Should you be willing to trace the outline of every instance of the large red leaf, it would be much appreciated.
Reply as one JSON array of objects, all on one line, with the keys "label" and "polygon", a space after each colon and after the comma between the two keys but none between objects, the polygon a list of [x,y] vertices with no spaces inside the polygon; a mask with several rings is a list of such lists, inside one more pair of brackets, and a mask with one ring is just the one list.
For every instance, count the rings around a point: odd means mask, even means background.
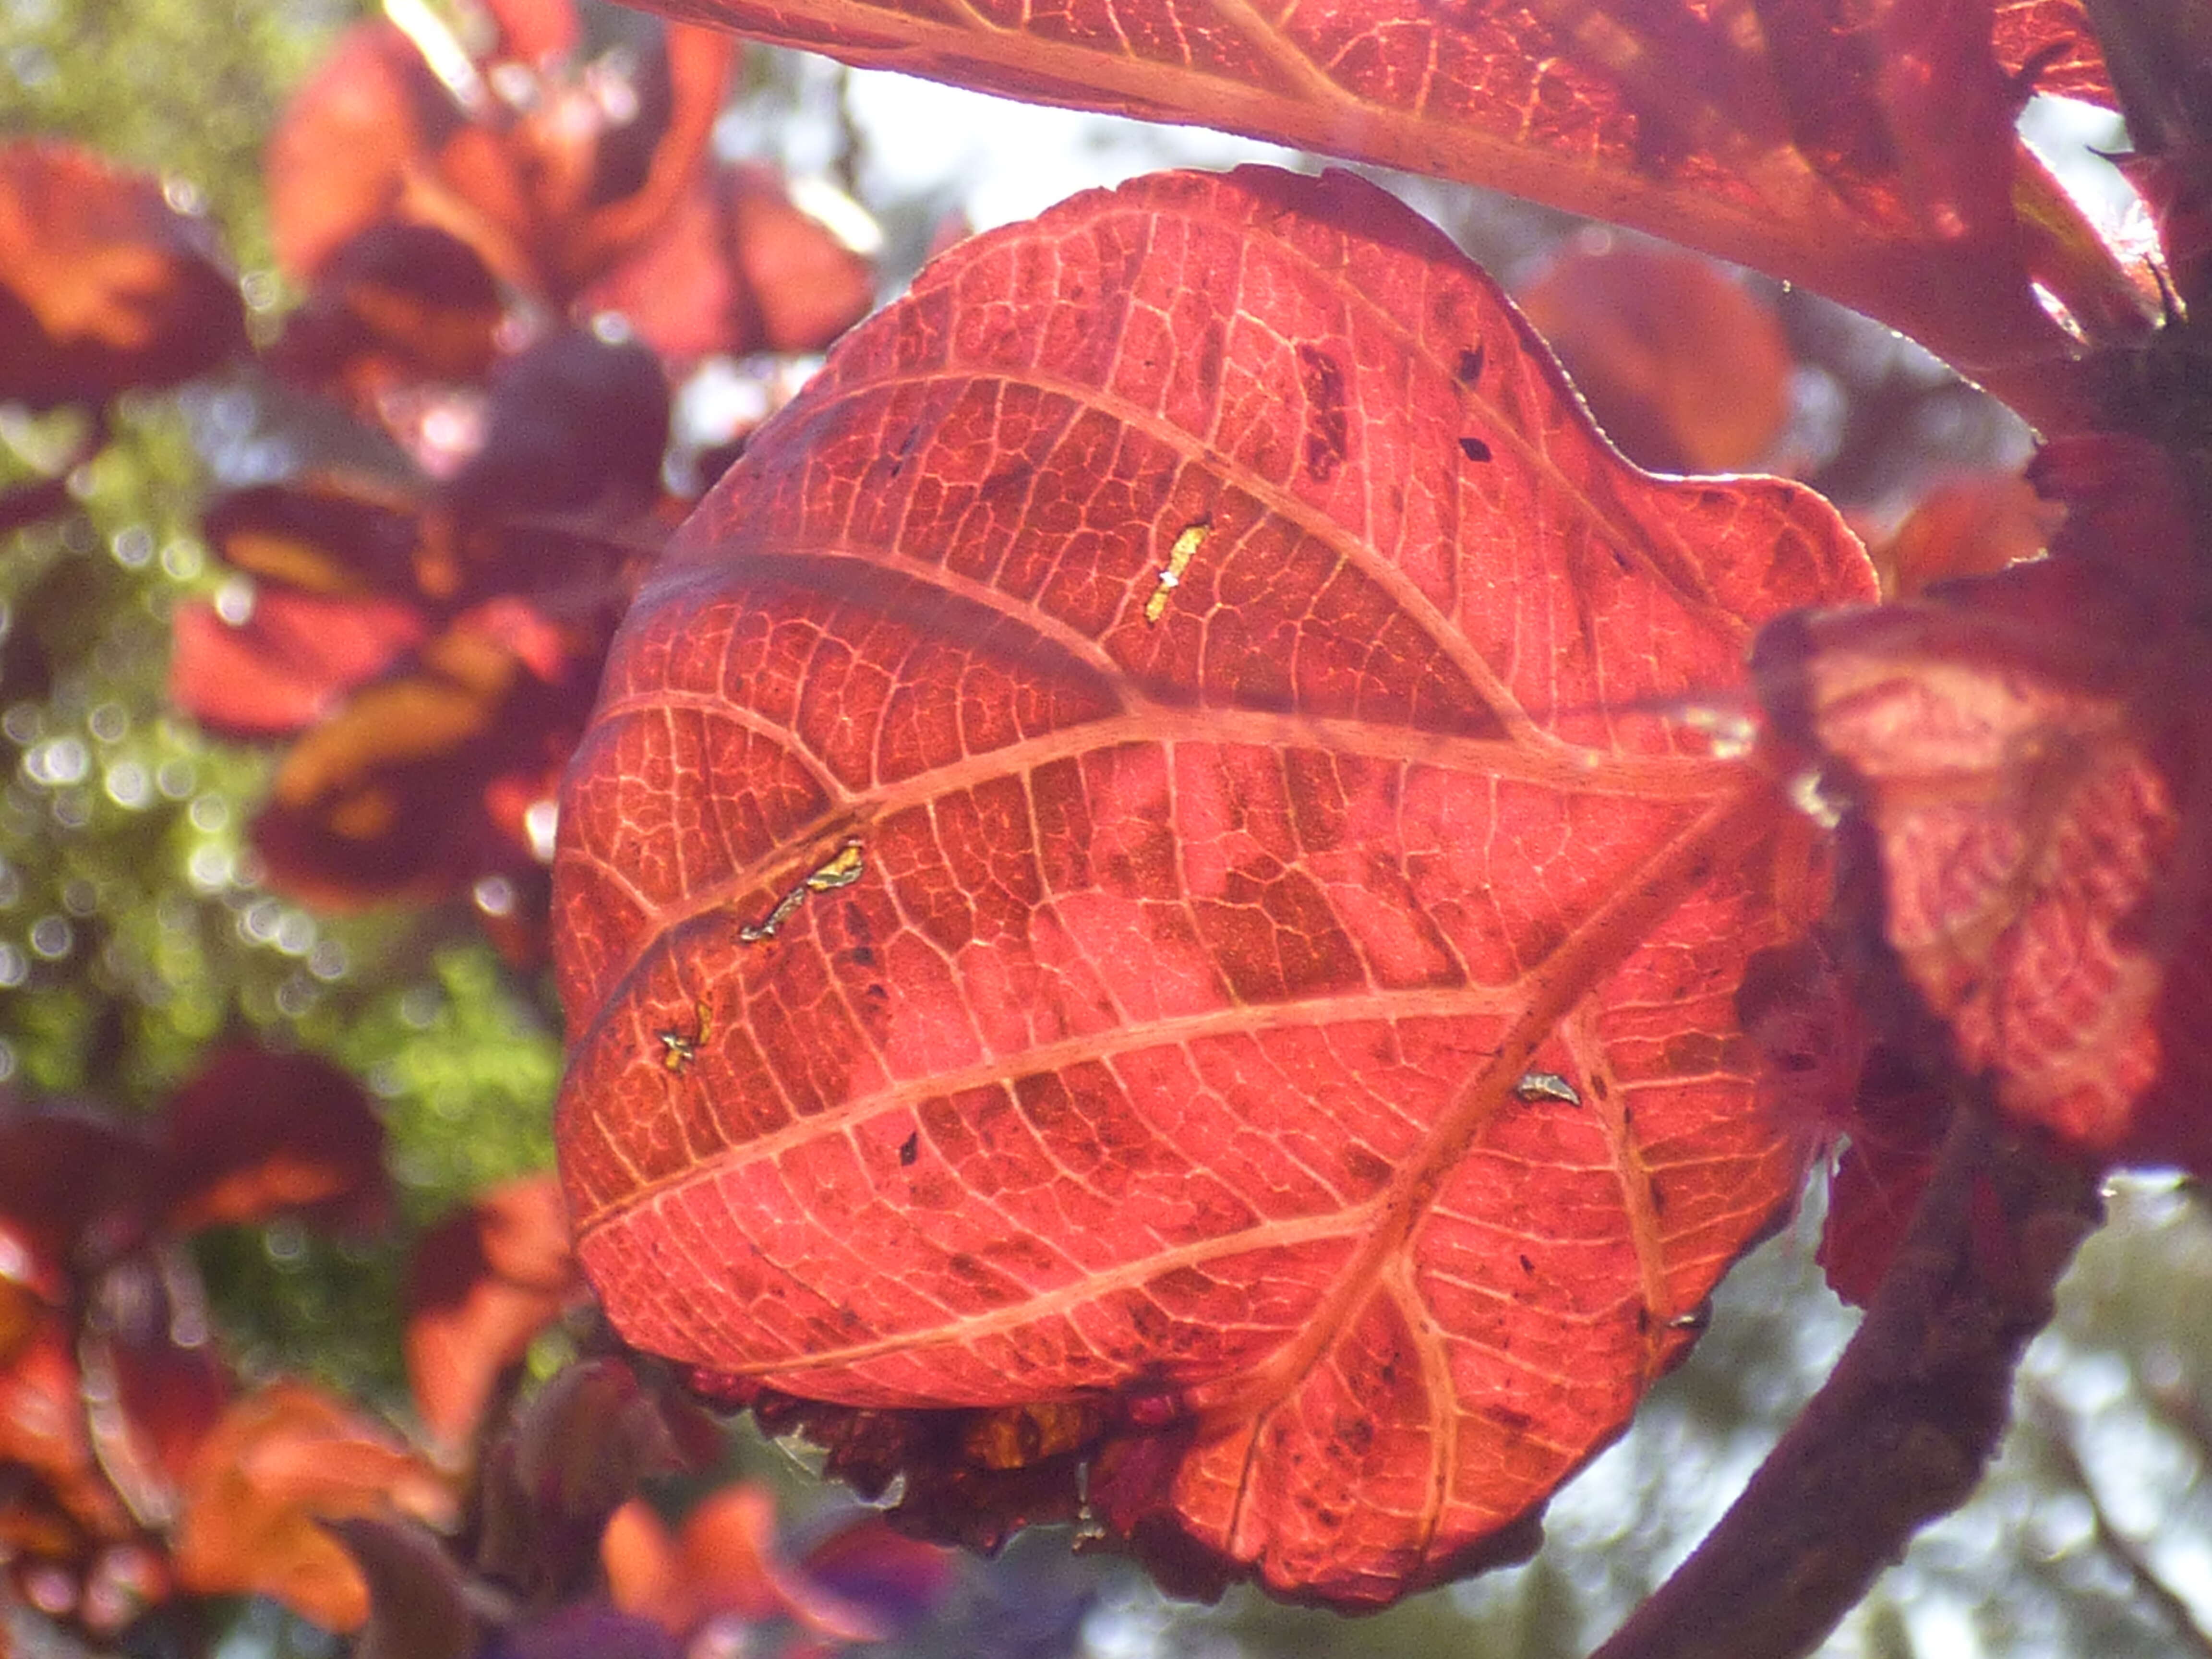
[{"label": "large red leaf", "polygon": [[1658,482],[1603,447],[1525,325],[1442,235],[1364,182],[1256,170],[1157,176],[960,246],[843,344],[681,532],[628,620],[562,806],[559,967],[575,1044],[557,1127],[580,1255],[617,1325],[637,1344],[804,1396],[875,1407],[1085,1403],[975,1436],[982,1464],[1002,1470],[1106,1428],[1090,1492],[1107,1516],[1253,1570],[1277,1590],[1369,1604],[1452,1573],[1622,1426],[1647,1382],[1682,1354],[1700,1301],[1793,1190],[1801,1148],[1761,1112],[1731,997],[1749,955],[1788,937],[1820,902],[1812,834],[1756,775],[1665,715],[1672,699],[1732,687],[1758,622],[1783,606],[1871,592],[1863,557],[1824,502],[1781,481]]},{"label": "large red leaf", "polygon": [[2156,298],[2129,278],[2014,133],[2014,121],[2039,72],[2063,90],[2108,94],[2091,39],[2072,0],[1913,0],[1885,5],[1705,3],[1683,0],[1332,0],[1264,9],[1171,0],[1031,7],[1001,0],[650,0],[659,10],[841,58],[1030,100],[1209,125],[1496,188],[1641,228],[1814,288],[1899,328],[2041,416],[2075,415],[2069,339],[2038,303],[2035,282],[2060,295],[2090,328],[2141,332]]}]

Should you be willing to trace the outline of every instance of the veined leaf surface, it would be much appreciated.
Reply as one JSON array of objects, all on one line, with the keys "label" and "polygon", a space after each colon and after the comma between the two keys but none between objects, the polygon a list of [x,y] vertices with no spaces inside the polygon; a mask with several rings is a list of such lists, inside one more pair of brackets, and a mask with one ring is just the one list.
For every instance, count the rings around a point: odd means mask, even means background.
[{"label": "veined leaf surface", "polygon": [[1306,0],[1270,8],[1233,0],[1091,0],[1041,6],[1018,0],[650,0],[655,9],[777,43],[1036,102],[1212,126],[1328,154],[1480,185],[1632,227],[1808,287],[1899,328],[2046,425],[2080,417],[2076,340],[2052,316],[2037,287],[2060,299],[2092,337],[2136,337],[2148,328],[2158,299],[2107,247],[2015,134],[2015,118],[2033,89],[2112,101],[2110,81],[2076,0],[1905,0],[1850,6],[1810,0]]},{"label": "veined leaf surface", "polygon": [[1156,176],[962,245],[848,340],[708,499],[640,592],[565,791],[556,875],[562,984],[575,1042],[557,1127],[580,1256],[617,1325],[637,1345],[805,1398],[866,1408],[1050,1413],[975,1453],[993,1468],[1071,1450],[1091,1458],[1089,1500],[1109,1527],[1255,1573],[1277,1592],[1371,1606],[1478,1560],[1626,1420],[1648,1382],[1684,1352],[1707,1291],[1793,1194],[1804,1149],[1756,1103],[1755,1063],[1732,1000],[1748,957],[1796,934],[1826,897],[1817,840],[1768,781],[1669,713],[1739,685],[1752,633],[1779,609],[1871,594],[1864,556],[1825,502],[1780,480],[1655,480],[1602,444],[1526,325],[1441,234],[1360,180],[1251,170]]}]

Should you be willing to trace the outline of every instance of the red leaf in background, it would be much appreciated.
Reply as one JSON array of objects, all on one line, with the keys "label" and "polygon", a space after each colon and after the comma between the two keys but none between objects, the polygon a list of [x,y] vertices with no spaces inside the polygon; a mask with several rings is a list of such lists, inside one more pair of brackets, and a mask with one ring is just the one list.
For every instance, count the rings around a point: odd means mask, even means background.
[{"label": "red leaf in background", "polygon": [[2010,473],[1976,473],[1942,480],[1926,493],[1895,531],[1871,549],[1887,598],[1907,599],[1918,596],[1935,582],[1957,577],[1985,574],[2042,553],[2064,514],[2062,506],[2040,496],[2028,479]]},{"label": "red leaf in background", "polygon": [[1862,1307],[1869,1305],[1915,1214],[1933,1169],[1950,1112],[1950,1097],[1945,1088],[1925,1086],[1878,1053],[1849,1125],[1850,1139],[1829,1179],[1827,1213],[1816,1259],[1832,1290],[1845,1301]]},{"label": "red leaf in background", "polygon": [[848,246],[820,220],[797,204],[781,178],[761,166],[730,168],[725,176],[734,259],[750,285],[766,349],[781,352],[821,350],[865,314],[874,299],[875,275],[872,262]]},{"label": "red leaf in background", "polygon": [[129,386],[169,386],[218,366],[246,345],[243,302],[205,224],[171,208],[158,179],[117,168],[89,151],[48,141],[0,143],[0,400],[20,400],[36,407],[102,401]]},{"label": "red leaf in background", "polygon": [[[483,63],[451,62],[434,73],[422,48],[391,21],[358,25],[292,100],[270,145],[268,164],[272,229],[280,260],[296,275],[319,279],[353,239],[386,222],[433,227],[465,241],[503,282],[562,308],[589,283],[644,246],[678,208],[702,161],[735,51],[731,42],[704,30],[647,25],[595,8],[610,31],[639,37],[598,61],[599,85],[554,42],[576,37],[572,8],[540,6],[526,27],[507,33]],[[450,35],[426,44],[467,58]],[[427,12],[415,27],[438,28]],[[606,95],[617,81],[629,95]]]},{"label": "red leaf in background", "polygon": [[216,730],[247,737],[296,734],[252,833],[270,887],[325,910],[349,910],[394,901],[432,902],[471,891],[510,961],[542,962],[552,783],[582,729],[605,646],[629,592],[633,562],[665,535],[659,480],[670,415],[661,366],[643,347],[563,330],[507,359],[493,381],[478,440],[441,485],[399,489],[345,476],[317,476],[224,496],[207,514],[208,536],[227,562],[256,579],[252,612],[235,628],[204,605],[179,608],[172,681],[177,702]]},{"label": "red leaf in background", "polygon": [[451,1449],[465,1445],[478,1425],[501,1372],[523,1357],[532,1340],[581,1292],[581,1280],[570,1252],[567,1215],[556,1177],[550,1173],[502,1182],[428,1231],[415,1247],[407,1278],[405,1348],[409,1375],[419,1415],[434,1442]]},{"label": "red leaf in background", "polygon": [[663,1374],[641,1377],[626,1361],[609,1358],[581,1361],[562,1368],[531,1395],[485,1454],[479,1484],[478,1569],[526,1601],[544,1603],[576,1597],[599,1583],[601,1541],[608,1522],[649,1474],[704,1472],[724,1451],[723,1436],[702,1409],[676,1395]]},{"label": "red leaf in background", "polygon": [[408,161],[430,152],[463,118],[422,62],[415,46],[397,27],[379,21],[349,30],[289,102],[270,146],[264,170],[270,194],[270,229],[279,264],[296,277],[313,280],[337,252],[357,235],[392,216],[404,198]]},{"label": "red leaf in background", "polygon": [[775,1508],[773,1494],[762,1487],[736,1484],[708,1495],[685,1516],[680,1534],[672,1534],[648,1504],[633,1498],[611,1517],[601,1546],[611,1595],[617,1606],[659,1622],[673,1634],[686,1636],[718,1613],[754,1623],[786,1613],[793,1605],[783,1582],[785,1570],[775,1559]]},{"label": "red leaf in background", "polygon": [[78,1342],[82,1401],[95,1455],[106,1477],[142,1523],[153,1528],[173,1519],[179,1491],[194,1455],[233,1396],[232,1378],[214,1349],[204,1294],[185,1253],[173,1247],[127,1258],[100,1275],[92,1286]]},{"label": "red leaf in background", "polygon": [[284,333],[268,359],[276,372],[309,386],[339,387],[357,410],[374,413],[380,397],[418,379],[472,381],[491,368],[503,306],[496,282],[475,251],[455,235],[431,226],[380,222],[350,238],[331,254],[306,302],[286,319]]},{"label": "red leaf in background", "polygon": [[873,262],[849,248],[828,228],[793,203],[783,180],[769,169],[755,165],[725,167],[701,176],[660,235],[585,293],[582,307],[620,311],[661,357],[679,368],[713,353],[818,351],[866,313],[874,297]]},{"label": "red leaf in background", "polygon": [[2118,104],[2125,116],[2130,153],[2118,163],[2139,197],[2156,233],[2166,282],[2185,313],[2212,298],[2212,127],[2204,111],[2203,67],[2212,54],[2212,16],[2195,0],[2136,0],[2135,4],[2100,4],[2096,19],[2101,46],[2107,55]]},{"label": "red leaf in background", "polygon": [[223,561],[237,569],[300,592],[321,596],[361,596],[377,591],[410,595],[417,586],[416,568],[423,562],[422,530],[414,502],[351,478],[311,476],[290,483],[253,487],[216,498],[204,516],[204,532]]},{"label": "red leaf in background", "polygon": [[2033,477],[2069,510],[2048,559],[1948,587],[1936,600],[1784,620],[1762,637],[1757,678],[1784,742],[1800,745],[1875,838],[1885,891],[1858,921],[1887,939],[1922,1000],[1950,1025],[1958,1060],[1970,1073],[1990,1073],[2002,1106],[2103,1163],[2172,1164],[2212,1175],[2212,1064],[2202,1012],[2212,1000],[2212,823],[2205,811],[2211,704],[2195,514],[2170,461],[2147,443],[2107,437],[2046,449]]},{"label": "red leaf in background", "polygon": [[173,614],[169,700],[210,732],[236,737],[275,736],[301,732],[332,713],[347,694],[380,675],[425,639],[428,630],[419,607],[399,601],[364,596],[330,598],[270,585],[256,592],[247,619],[234,625],[207,601],[181,602]]},{"label": "red leaf in background", "polygon": [[103,1117],[88,1109],[57,1105],[33,1110],[0,1099],[0,1212],[14,1241],[33,1258],[25,1271],[10,1273],[33,1284],[52,1283],[52,1275],[95,1267],[144,1241],[156,1181],[156,1156],[153,1142],[139,1129]]},{"label": "red leaf in background", "polygon": [[[618,1607],[655,1620],[678,1636],[692,1634],[719,1616],[750,1624],[788,1618],[815,1636],[838,1644],[884,1641],[943,1592],[952,1569],[945,1550],[892,1534],[878,1515],[870,1514],[840,1528],[795,1567],[777,1545],[775,1497],[763,1487],[740,1483],[723,1486],[694,1504],[673,1535],[649,1505],[635,1498],[614,1514],[601,1544],[611,1593]],[[836,1585],[812,1570],[817,1559],[826,1574],[843,1573]]]},{"label": "red leaf in background", "polygon": [[319,1227],[364,1232],[380,1224],[389,1212],[390,1195],[383,1165],[384,1128],[360,1082],[329,1061],[311,1054],[281,1054],[240,1044],[217,1050],[165,1103],[161,1166],[167,1226],[182,1234],[210,1225],[264,1220],[282,1212],[298,1212]]},{"label": "red leaf in background", "polygon": [[2035,91],[2115,106],[2114,88],[2082,0],[1997,0],[1994,7],[1994,36],[1999,61],[2015,74],[2033,61]]},{"label": "red leaf in background", "polygon": [[581,1256],[617,1325],[636,1344],[787,1393],[857,1407],[989,1407],[963,1444],[978,1477],[1074,1465],[1090,1436],[1092,1502],[1124,1531],[1306,1597],[1373,1606],[1526,1538],[1516,1528],[1689,1345],[1692,1310],[1791,1194],[1804,1144],[1753,1108],[1756,1065],[1730,1001],[1748,957],[1798,931],[1825,901],[1814,836],[1757,773],[1656,711],[1735,686],[1753,630],[1779,608],[1872,591],[1863,556],[1824,502],[1778,480],[1663,483],[1630,470],[1591,434],[1534,336],[1443,236],[1367,184],[1251,170],[1155,177],[961,245],[844,343],[681,532],[627,622],[561,813],[559,975],[575,1042],[556,1126]]},{"label": "red leaf in background", "polygon": [[[133,1536],[137,1525],[98,1467],[90,1437],[80,1372],[68,1323],[58,1314],[41,1321],[0,1370],[0,1467],[28,1472],[52,1496],[62,1531],[74,1535],[54,1540],[64,1549],[82,1542],[119,1540]],[[13,1492],[0,1516],[15,1508]]]},{"label": "red leaf in background", "polygon": [[1561,362],[1609,439],[1637,464],[1656,471],[1708,473],[1748,471],[1769,453],[1788,418],[1793,359],[1773,310],[1706,260],[1684,252],[1626,245],[1601,250],[1572,250],[1515,295],[1515,301]]},{"label": "red leaf in background", "polygon": [[572,748],[591,694],[586,675],[598,653],[532,611],[525,601],[511,597],[465,615],[422,647],[408,671],[364,687],[289,748],[253,831],[271,887],[327,909],[342,911],[403,898],[430,901],[465,889],[485,872],[532,864],[532,847],[514,841],[490,809],[511,778],[525,779],[528,794]]},{"label": "red leaf in background", "polygon": [[283,1380],[238,1401],[198,1449],[185,1492],[183,1520],[174,1540],[175,1564],[180,1583],[200,1593],[250,1592],[270,1595],[314,1622],[340,1632],[358,1628],[368,1614],[368,1592],[360,1570],[340,1541],[319,1522],[343,1517],[408,1515],[434,1521],[451,1520],[451,1496],[421,1460],[354,1408],[303,1382]]},{"label": "red leaf in background", "polygon": [[2157,296],[2124,269],[2014,134],[2014,117],[2031,88],[2016,76],[2054,50],[2053,83],[2077,91],[2102,89],[2078,5],[2008,4],[1999,27],[1990,0],[1926,0],[1864,9],[1802,4],[1713,9],[1686,0],[1528,0],[1510,6],[1440,0],[1356,0],[1269,12],[1160,0],[1091,8],[943,7],[924,0],[655,0],[659,9],[786,45],[1038,101],[1214,125],[1297,146],[1457,179],[1626,224],[1810,287],[1903,330],[2016,403],[2078,419],[2087,413],[2071,343],[2035,297],[2039,281],[2091,329],[2133,338],[2146,331]]}]

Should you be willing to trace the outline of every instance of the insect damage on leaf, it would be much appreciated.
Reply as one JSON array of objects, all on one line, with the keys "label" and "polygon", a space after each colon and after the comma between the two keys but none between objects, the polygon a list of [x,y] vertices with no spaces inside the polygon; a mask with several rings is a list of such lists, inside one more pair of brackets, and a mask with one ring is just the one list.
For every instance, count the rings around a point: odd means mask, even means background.
[{"label": "insect damage on leaf", "polygon": [[1201,523],[1188,526],[1179,534],[1173,544],[1166,566],[1158,574],[1156,589],[1146,603],[1144,616],[1147,624],[1157,624],[1164,617],[1174,591],[1181,585],[1194,557],[1211,532],[1211,525]]},{"label": "insect damage on leaf", "polygon": [[[1870,593],[1864,558],[1825,502],[1778,480],[1653,480],[1603,446],[1533,335],[1444,237],[1364,182],[1255,170],[1153,177],[961,244],[846,342],[711,495],[641,590],[563,798],[556,873],[573,1054],[556,1126],[582,1263],[629,1340],[727,1379],[871,1488],[905,1476],[904,1523],[987,1542],[1037,1516],[1088,1515],[1179,1584],[1249,1575],[1280,1595],[1365,1607],[1527,1549],[1549,1492],[1623,1427],[1648,1383],[1682,1355],[1712,1284],[1793,1194],[1806,1147],[1762,1109],[1733,994],[1751,955],[1796,936],[1824,899],[1817,838],[1764,773],[1657,712],[1735,687],[1753,631],[1780,609]],[[680,1110],[638,1057],[638,1033],[669,1030],[715,985],[715,1041],[696,1048]],[[1469,416],[1510,439],[1475,470],[1459,448]],[[1209,603],[1168,615],[1201,570]]]},{"label": "insect damage on leaf", "polygon": [[662,1048],[661,1064],[667,1072],[680,1075],[696,1059],[700,1049],[709,1039],[711,1033],[711,1010],[704,1000],[696,1002],[696,1023],[691,1030],[662,1030],[654,1033]]},{"label": "insect damage on leaf", "polygon": [[771,940],[810,895],[830,891],[850,885],[860,878],[864,868],[861,844],[856,840],[848,840],[830,860],[813,871],[784,893],[767,916],[760,923],[744,926],[738,931],[738,937],[743,943],[751,944]]},{"label": "insect damage on leaf", "polygon": [[1571,1105],[1581,1105],[1581,1095],[1567,1079],[1555,1073],[1541,1072],[1531,1072],[1523,1075],[1515,1085],[1513,1091],[1516,1097],[1522,1102],[1532,1103],[1541,1101],[1553,1101]]}]

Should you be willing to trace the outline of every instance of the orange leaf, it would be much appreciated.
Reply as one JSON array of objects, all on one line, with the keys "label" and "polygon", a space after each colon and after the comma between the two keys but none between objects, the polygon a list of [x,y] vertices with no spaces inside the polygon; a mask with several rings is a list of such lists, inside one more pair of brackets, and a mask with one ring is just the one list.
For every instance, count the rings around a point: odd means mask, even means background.
[{"label": "orange leaf", "polygon": [[1936,582],[1956,577],[1985,574],[2042,553],[2063,514],[2059,505],[2042,499],[2027,479],[2010,473],[1978,473],[1942,480],[1925,494],[1894,532],[1873,551],[1888,598],[1907,599],[1917,596]]},{"label": "orange leaf", "polygon": [[569,1251],[567,1216],[556,1179],[550,1174],[521,1177],[493,1188],[427,1232],[415,1249],[407,1278],[405,1347],[410,1378],[420,1416],[434,1441],[447,1447],[459,1447],[474,1432],[501,1370],[523,1357],[531,1340],[580,1292],[581,1283]]},{"label": "orange leaf", "polygon": [[1665,472],[1722,472],[1749,470],[1769,451],[1787,421],[1793,359],[1773,311],[1702,258],[1680,252],[1626,245],[1603,251],[1571,251],[1514,297],[1562,362],[1608,437],[1638,465]]},{"label": "orange leaf", "polygon": [[274,1383],[235,1403],[200,1448],[186,1485],[184,1516],[174,1543],[179,1583],[201,1593],[248,1592],[269,1595],[327,1629],[348,1631],[359,1627],[368,1614],[368,1589],[358,1565],[320,1520],[401,1513],[437,1522],[452,1518],[452,1497],[420,1458],[353,1409],[309,1384],[288,1381]]}]

